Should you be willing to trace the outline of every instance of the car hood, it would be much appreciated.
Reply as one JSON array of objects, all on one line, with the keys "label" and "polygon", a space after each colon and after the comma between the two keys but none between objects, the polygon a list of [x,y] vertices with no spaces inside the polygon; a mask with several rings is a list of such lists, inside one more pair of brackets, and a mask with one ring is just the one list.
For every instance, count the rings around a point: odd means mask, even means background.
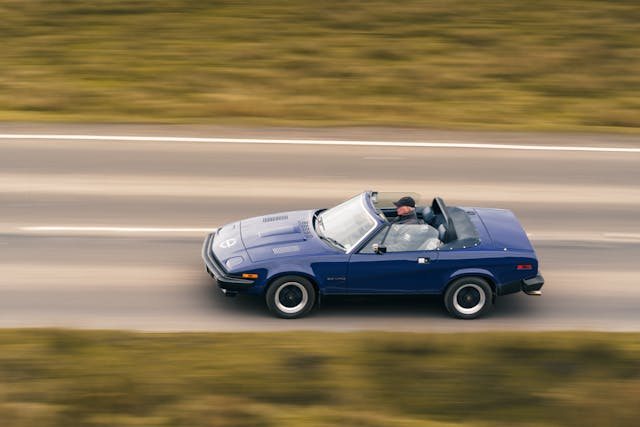
[{"label": "car hood", "polygon": [[478,208],[474,208],[475,212],[477,213],[490,236],[494,247],[497,249],[504,249],[530,251],[534,251],[529,239],[525,231],[512,211],[503,209]]},{"label": "car hood", "polygon": [[241,239],[250,258],[254,263],[278,257],[301,255],[305,256],[319,254],[335,252],[319,239],[313,229],[313,215],[316,210],[305,210],[279,213],[242,220],[240,224]]}]

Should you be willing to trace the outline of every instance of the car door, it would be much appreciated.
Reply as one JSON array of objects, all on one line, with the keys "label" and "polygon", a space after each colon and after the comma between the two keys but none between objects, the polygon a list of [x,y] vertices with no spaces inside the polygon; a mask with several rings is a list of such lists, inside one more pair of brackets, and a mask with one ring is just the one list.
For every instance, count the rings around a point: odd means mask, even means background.
[{"label": "car door", "polygon": [[[392,225],[385,227],[379,232],[359,251],[351,255],[348,266],[347,283],[348,292],[352,294],[396,294],[433,293],[439,286],[436,271],[439,252],[435,250],[435,245],[429,245],[425,239],[434,239],[433,231],[428,229],[428,225],[408,224],[406,225]],[[374,251],[373,244],[376,244],[386,252]]]}]

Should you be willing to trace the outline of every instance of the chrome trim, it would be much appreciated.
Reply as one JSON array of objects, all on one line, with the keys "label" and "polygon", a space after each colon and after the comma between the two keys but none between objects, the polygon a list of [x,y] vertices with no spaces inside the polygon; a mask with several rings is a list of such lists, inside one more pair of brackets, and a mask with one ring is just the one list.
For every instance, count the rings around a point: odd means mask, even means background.
[{"label": "chrome trim", "polygon": [[[275,304],[278,309],[284,313],[291,315],[296,314],[302,310],[306,305],[309,299],[309,295],[307,289],[300,283],[294,281],[290,281],[283,284],[279,286],[275,293],[274,298]],[[280,292],[288,286],[292,286],[300,290],[302,294],[302,298],[300,302],[296,306],[290,307],[284,305],[280,300]]]},{"label": "chrome trim", "polygon": [[[456,310],[460,313],[467,315],[472,315],[476,314],[482,310],[486,303],[486,297],[484,292],[482,288],[478,285],[474,283],[466,283],[458,288],[455,292],[453,296],[453,304]],[[468,308],[463,307],[458,301],[458,296],[461,290],[466,288],[471,288],[477,291],[480,295],[480,299],[476,305],[472,307]]]}]

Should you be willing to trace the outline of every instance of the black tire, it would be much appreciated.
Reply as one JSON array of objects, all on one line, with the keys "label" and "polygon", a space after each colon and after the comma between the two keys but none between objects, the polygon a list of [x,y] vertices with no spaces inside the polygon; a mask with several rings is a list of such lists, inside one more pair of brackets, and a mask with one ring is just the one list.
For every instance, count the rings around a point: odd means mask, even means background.
[{"label": "black tire", "polygon": [[447,311],[454,317],[462,319],[474,319],[487,314],[493,309],[493,297],[491,288],[485,279],[477,277],[463,277],[453,281],[447,289],[444,295],[444,301]]},{"label": "black tire", "polygon": [[315,304],[316,296],[316,292],[311,282],[303,277],[290,275],[277,278],[269,287],[265,296],[267,305],[270,311],[275,315],[281,318],[289,319],[302,317],[309,313]]}]

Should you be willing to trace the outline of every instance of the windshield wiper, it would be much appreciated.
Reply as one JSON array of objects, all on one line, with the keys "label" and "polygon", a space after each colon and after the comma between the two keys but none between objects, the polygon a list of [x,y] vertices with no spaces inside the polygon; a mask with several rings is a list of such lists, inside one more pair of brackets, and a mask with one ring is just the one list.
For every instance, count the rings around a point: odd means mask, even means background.
[{"label": "windshield wiper", "polygon": [[[323,224],[322,212],[320,213],[315,213],[314,218],[319,226],[316,228],[316,232],[319,238],[327,241],[333,245],[345,251],[347,250],[345,246],[341,243],[335,239],[326,235],[324,232],[326,229],[324,223]],[[320,231],[322,227],[322,232]]]},{"label": "windshield wiper", "polygon": [[320,238],[327,241],[333,245],[345,251],[346,251],[346,247],[341,243],[334,239],[325,235],[319,235]]},{"label": "windshield wiper", "polygon": [[[325,228],[321,214],[321,212],[319,213],[314,213],[314,219],[315,219],[317,224],[323,228],[321,229],[325,229]],[[320,236],[319,230],[320,232],[320,228],[319,228],[316,229],[316,230]]]}]

